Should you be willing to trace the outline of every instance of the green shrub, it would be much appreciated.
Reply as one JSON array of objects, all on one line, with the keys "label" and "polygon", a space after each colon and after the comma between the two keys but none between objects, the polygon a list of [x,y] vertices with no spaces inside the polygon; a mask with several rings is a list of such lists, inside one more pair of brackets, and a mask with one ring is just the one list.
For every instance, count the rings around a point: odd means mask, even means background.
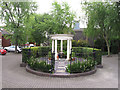
[{"label": "green shrub", "polygon": [[75,41],[77,40],[72,40],[72,46],[75,47],[80,47],[81,46],[82,47],[89,46],[89,43],[85,40],[79,39],[81,40]]},{"label": "green shrub", "polygon": [[28,59],[29,61],[29,58],[34,57],[34,58],[41,57],[46,57],[47,56],[49,51],[50,51],[51,48],[49,47],[33,47],[29,48],[24,48],[22,51],[22,62],[25,62],[26,63]]},{"label": "green shrub", "polygon": [[45,61],[41,61],[37,58],[31,57],[30,60],[27,61],[29,67],[34,70],[45,72],[50,73],[51,65],[47,64]]},{"label": "green shrub", "polygon": [[78,47],[78,42],[76,40],[72,40],[72,46],[74,47]]},{"label": "green shrub", "polygon": [[[110,46],[110,50],[112,54],[117,54],[119,51],[120,43],[120,39],[118,38],[114,38],[110,40],[110,44],[111,42]],[[97,38],[99,39],[95,40],[95,47],[100,49],[104,52],[107,52],[107,46],[105,40],[101,38]]]},{"label": "green shrub", "polygon": [[[75,52],[75,57],[88,59],[89,58],[91,57],[93,60],[94,58],[97,63],[97,65],[100,65],[102,61],[102,54],[101,49],[98,49],[94,48],[95,56],[93,53],[93,48],[83,47],[73,47],[72,50],[73,48],[72,52]],[[81,54],[79,55],[76,54]]]},{"label": "green shrub", "polygon": [[51,51],[48,52],[48,57],[51,58]]},{"label": "green shrub", "polygon": [[72,57],[75,57],[75,52],[72,52]]},{"label": "green shrub", "polygon": [[71,68],[69,64],[66,70],[68,71],[66,72],[73,73],[81,73],[90,71],[94,69],[96,65],[96,61],[95,63],[94,60],[89,60],[85,61],[81,61],[83,62],[77,61],[77,63],[75,63],[75,62],[71,64]]},{"label": "green shrub", "polygon": [[83,46],[81,47],[85,46],[89,46],[88,42],[85,40],[80,40],[82,39],[78,40],[78,46]]},{"label": "green shrub", "polygon": [[112,54],[116,54],[120,52],[120,39],[118,38],[111,40],[111,48],[110,46],[111,52]]}]

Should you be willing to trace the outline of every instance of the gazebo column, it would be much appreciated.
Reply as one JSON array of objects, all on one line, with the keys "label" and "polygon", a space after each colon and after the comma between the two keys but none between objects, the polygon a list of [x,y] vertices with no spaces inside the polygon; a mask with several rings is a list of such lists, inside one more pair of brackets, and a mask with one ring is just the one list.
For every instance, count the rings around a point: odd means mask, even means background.
[{"label": "gazebo column", "polygon": [[67,41],[67,60],[69,60],[70,50],[69,38]]},{"label": "gazebo column", "polygon": [[54,40],[52,40],[52,54],[54,51]]},{"label": "gazebo column", "polygon": [[63,52],[63,40],[61,40],[61,52]]},{"label": "gazebo column", "polygon": [[70,55],[71,53],[72,45],[72,41],[70,39]]},{"label": "gazebo column", "polygon": [[57,39],[55,39],[55,60],[57,60]]}]

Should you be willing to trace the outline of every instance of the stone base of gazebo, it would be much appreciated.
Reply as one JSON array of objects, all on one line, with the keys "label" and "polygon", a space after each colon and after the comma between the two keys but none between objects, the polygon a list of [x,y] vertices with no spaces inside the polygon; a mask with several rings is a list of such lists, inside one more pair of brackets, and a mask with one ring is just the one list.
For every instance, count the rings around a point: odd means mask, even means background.
[{"label": "stone base of gazebo", "polygon": [[64,58],[59,58],[59,60],[56,60],[55,63],[55,73],[64,74],[66,74],[66,68],[68,64],[68,61]]}]

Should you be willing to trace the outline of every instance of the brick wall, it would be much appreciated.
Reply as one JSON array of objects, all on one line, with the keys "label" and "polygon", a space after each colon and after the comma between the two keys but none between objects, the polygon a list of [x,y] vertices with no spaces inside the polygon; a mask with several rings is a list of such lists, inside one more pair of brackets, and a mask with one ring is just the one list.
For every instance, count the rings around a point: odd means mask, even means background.
[{"label": "brick wall", "polygon": [[11,45],[10,40],[11,39],[5,39],[3,35],[2,37],[2,47],[7,47]]},{"label": "brick wall", "polygon": [[75,31],[75,36],[74,34],[73,40],[77,40],[77,41],[81,39],[84,40],[88,40],[89,43],[92,47],[93,43],[93,40],[89,38],[88,38],[84,35],[83,31]]}]

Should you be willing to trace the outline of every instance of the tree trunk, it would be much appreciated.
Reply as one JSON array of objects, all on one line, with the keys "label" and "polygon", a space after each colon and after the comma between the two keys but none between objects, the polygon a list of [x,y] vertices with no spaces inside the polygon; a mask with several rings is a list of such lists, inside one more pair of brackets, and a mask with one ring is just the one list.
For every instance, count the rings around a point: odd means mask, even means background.
[{"label": "tree trunk", "polygon": [[110,47],[109,43],[107,39],[105,39],[107,47],[108,52],[108,56],[110,56]]},{"label": "tree trunk", "polygon": [[16,40],[15,43],[16,41],[15,46],[15,53],[17,53],[17,47],[18,45],[17,38],[16,36]]}]

